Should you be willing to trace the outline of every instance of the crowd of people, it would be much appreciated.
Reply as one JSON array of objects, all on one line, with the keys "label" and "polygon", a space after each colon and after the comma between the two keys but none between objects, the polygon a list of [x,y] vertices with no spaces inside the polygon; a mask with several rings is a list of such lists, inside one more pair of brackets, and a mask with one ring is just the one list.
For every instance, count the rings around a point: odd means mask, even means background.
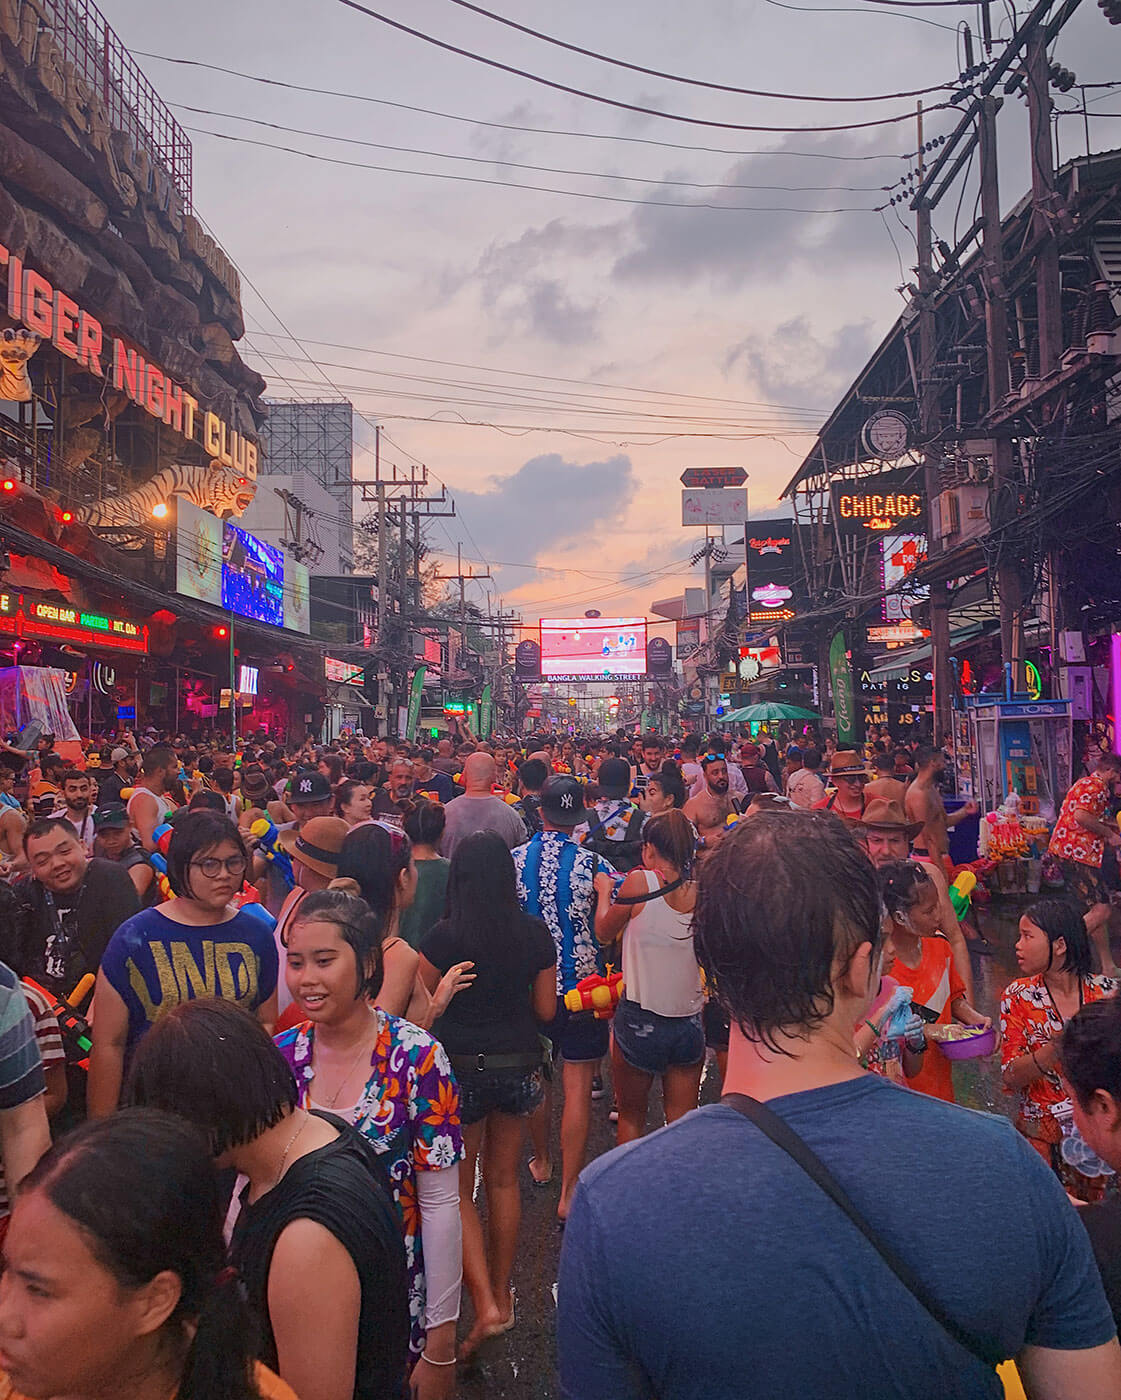
[{"label": "crowd of people", "polygon": [[[448,737],[431,746],[351,735],[324,746],[128,734],[62,757],[49,736],[0,745],[0,1212],[0,1399],[102,1396],[191,1400],[447,1400],[459,1371],[514,1326],[523,1187],[556,1187],[556,1221],[564,1236],[556,1301],[561,1386],[568,1397],[963,1396],[1101,1397],[1121,1395],[1121,1202],[1108,1183],[1121,1165],[1121,1012],[1110,940],[1121,759],[1104,753],[1070,789],[1051,840],[1067,889],[1025,910],[998,1021],[977,1009],[972,955],[988,947],[953,899],[949,832],[977,809],[945,810],[941,750],[876,734],[858,751],[806,730],[740,740],[719,734]],[[957,1036],[988,1036],[1013,1111],[1003,1119],[957,1108],[951,1062],[938,1045]],[[620,1147],[587,1165],[591,1118],[601,1100]],[[794,1345],[792,1320],[813,1317],[814,1347]],[[698,1109],[706,1063],[724,1097]],[[665,1130],[647,1132],[656,1085]]]}]

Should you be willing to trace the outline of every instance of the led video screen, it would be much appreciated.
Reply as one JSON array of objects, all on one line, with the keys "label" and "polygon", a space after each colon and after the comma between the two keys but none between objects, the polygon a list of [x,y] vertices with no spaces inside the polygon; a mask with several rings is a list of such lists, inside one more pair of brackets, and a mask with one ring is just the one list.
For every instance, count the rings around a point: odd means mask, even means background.
[{"label": "led video screen", "polygon": [[284,626],[284,553],[226,521],[223,538],[222,563],[222,606],[232,612],[271,625]]},{"label": "led video screen", "polygon": [[541,671],[544,679],[567,677],[591,680],[624,679],[645,676],[647,668],[647,622],[643,617],[591,620],[582,618],[540,619]]}]

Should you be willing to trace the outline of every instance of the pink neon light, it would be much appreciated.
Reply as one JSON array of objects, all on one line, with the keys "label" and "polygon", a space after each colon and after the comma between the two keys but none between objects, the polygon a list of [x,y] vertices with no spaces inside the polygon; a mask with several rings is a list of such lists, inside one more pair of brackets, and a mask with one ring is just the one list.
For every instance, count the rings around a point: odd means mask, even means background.
[{"label": "pink neon light", "polygon": [[1121,723],[1118,722],[1121,717],[1121,632],[1113,632],[1111,639],[1110,664],[1111,692],[1111,708],[1114,716],[1113,731],[1113,751],[1121,755]]}]

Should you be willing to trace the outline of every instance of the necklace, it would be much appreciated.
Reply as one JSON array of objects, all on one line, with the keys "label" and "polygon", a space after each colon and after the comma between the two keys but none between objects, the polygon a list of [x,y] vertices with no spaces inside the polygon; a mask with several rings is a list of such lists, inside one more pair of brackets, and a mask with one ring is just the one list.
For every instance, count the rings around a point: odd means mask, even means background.
[{"label": "necklace", "polygon": [[288,1157],[292,1148],[309,1121],[309,1115],[305,1114],[297,1129],[290,1138],[282,1154],[276,1175],[269,1189],[273,1189],[279,1182],[284,1173]]},{"label": "necklace", "polygon": [[358,1047],[358,1051],[336,1088],[334,1094],[324,1100],[324,1106],[328,1108],[334,1108],[338,1098],[364,1055],[370,1053],[368,1042],[364,1035]]}]

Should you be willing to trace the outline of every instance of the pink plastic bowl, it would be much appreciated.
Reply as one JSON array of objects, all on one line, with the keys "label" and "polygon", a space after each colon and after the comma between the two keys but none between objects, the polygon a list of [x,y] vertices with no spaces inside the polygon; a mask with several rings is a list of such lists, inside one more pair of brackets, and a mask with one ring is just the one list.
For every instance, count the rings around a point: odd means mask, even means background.
[{"label": "pink plastic bowl", "polygon": [[991,1027],[969,1038],[936,1042],[941,1053],[949,1060],[960,1060],[983,1057],[992,1053],[996,1046],[996,1027]]}]

